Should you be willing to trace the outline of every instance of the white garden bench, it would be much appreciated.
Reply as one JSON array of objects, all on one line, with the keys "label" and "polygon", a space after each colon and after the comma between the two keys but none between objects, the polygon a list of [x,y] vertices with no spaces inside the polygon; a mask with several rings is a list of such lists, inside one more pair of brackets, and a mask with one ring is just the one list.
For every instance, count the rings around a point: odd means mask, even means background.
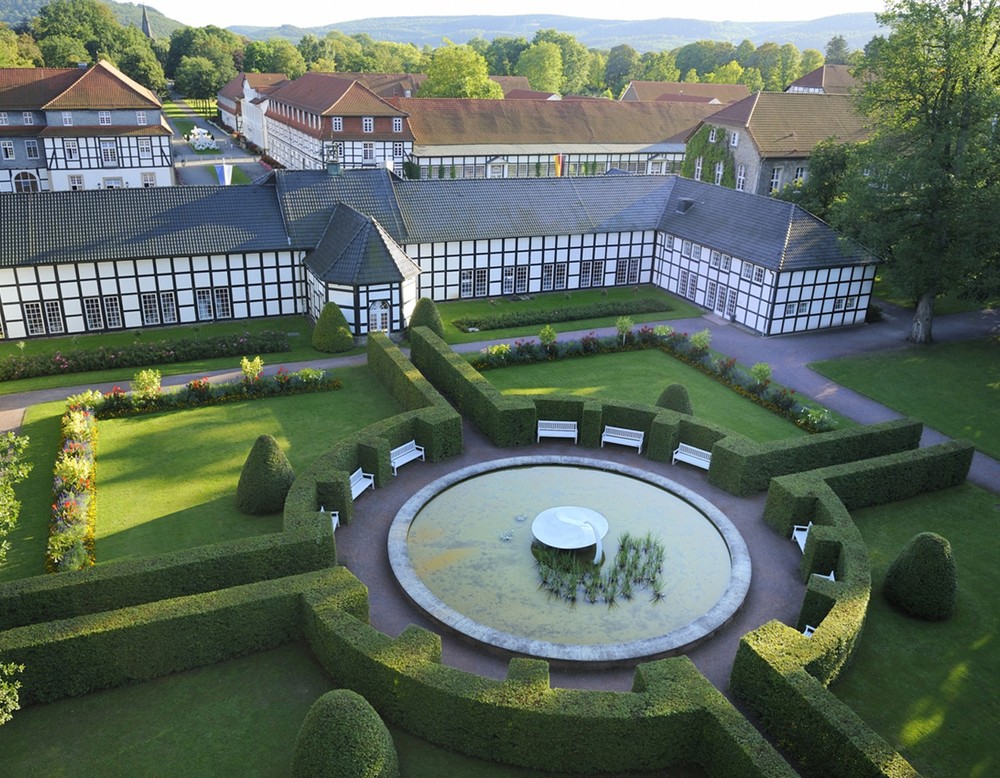
[{"label": "white garden bench", "polygon": [[811,637],[815,633],[816,627],[810,625],[806,625],[802,631],[803,635],[807,637]]},{"label": "white garden bench", "polygon": [[643,431],[606,425],[602,434],[601,441],[601,448],[607,442],[628,446],[636,447],[640,454],[644,439],[644,433]]},{"label": "white garden bench", "polygon": [[[339,527],[340,526],[339,511],[331,510],[329,513],[331,519],[332,531],[334,534]],[[322,514],[326,513],[325,508],[322,504],[320,510],[318,511]]]},{"label": "white garden bench", "polygon": [[811,520],[808,525],[794,525],[793,530],[790,538],[797,543],[803,554],[805,549],[807,539],[809,531],[812,526]]},{"label": "white garden bench", "polygon": [[827,579],[832,582],[836,581],[835,575],[835,571],[831,570],[829,574],[823,574],[814,572],[812,575],[822,578]]},{"label": "white garden bench", "polygon": [[676,464],[678,460],[691,464],[702,469],[708,470],[710,467],[712,455],[710,451],[705,450],[680,442],[678,447],[673,453],[672,460],[672,464]]},{"label": "white garden bench", "polygon": [[416,444],[414,439],[395,448],[390,451],[390,461],[394,476],[396,476],[398,467],[411,461],[418,459],[425,462],[425,455],[424,448]]},{"label": "white garden bench", "polygon": [[537,425],[537,442],[540,442],[542,437],[565,438],[572,438],[575,444],[578,442],[578,425],[576,421],[543,420],[539,419]]},{"label": "white garden bench", "polygon": [[350,483],[352,495],[352,499],[356,499],[362,492],[369,487],[374,488],[374,478],[373,474],[363,472],[360,467],[350,475]]}]

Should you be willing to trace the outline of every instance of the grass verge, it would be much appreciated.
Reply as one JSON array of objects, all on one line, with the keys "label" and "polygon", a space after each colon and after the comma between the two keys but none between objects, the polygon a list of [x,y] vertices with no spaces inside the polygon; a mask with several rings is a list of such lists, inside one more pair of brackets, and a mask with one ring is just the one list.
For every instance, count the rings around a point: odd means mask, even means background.
[{"label": "grass verge", "polygon": [[[452,320],[498,313],[506,309],[542,311],[604,301],[630,300],[639,297],[660,298],[671,310],[630,316],[635,324],[701,316],[704,311],[651,285],[609,288],[604,295],[600,289],[576,290],[533,295],[531,300],[512,301],[504,297],[492,298],[493,302],[482,300],[463,300],[437,304],[444,326],[444,339],[449,343],[463,343],[508,338],[537,336],[544,324],[530,325],[471,333],[462,332],[452,324]],[[618,316],[551,323],[556,332],[582,331],[615,326]]]},{"label": "grass verge", "polygon": [[1000,405],[1000,339],[981,340],[913,347],[901,350],[810,364],[812,369],[905,415],[920,419],[929,426],[953,438],[968,439],[982,452],[994,458],[1000,458],[1000,415],[996,410]]},{"label": "grass verge", "polygon": [[485,371],[482,375],[506,394],[537,395],[561,392],[650,404],[654,404],[667,384],[680,383],[687,387],[695,415],[726,426],[760,442],[800,436],[808,434],[790,422],[746,400],[694,368],[657,350],[603,355]]},{"label": "grass verge", "polygon": [[[1000,605],[996,597],[997,576],[993,544],[982,542],[1000,529],[1000,504],[996,495],[968,484],[960,487],[854,513],[855,522],[869,548],[872,561],[873,594],[860,647],[850,668],[831,689],[926,776],[986,776],[1000,773],[1000,745],[995,734],[995,724],[1000,718],[1000,700],[995,681],[1000,675],[1000,652],[997,645],[1000,628]],[[959,597],[956,615],[946,622],[926,622],[907,616],[891,607],[880,594],[887,567],[912,535],[929,530],[942,535],[951,543],[958,573]]]}]

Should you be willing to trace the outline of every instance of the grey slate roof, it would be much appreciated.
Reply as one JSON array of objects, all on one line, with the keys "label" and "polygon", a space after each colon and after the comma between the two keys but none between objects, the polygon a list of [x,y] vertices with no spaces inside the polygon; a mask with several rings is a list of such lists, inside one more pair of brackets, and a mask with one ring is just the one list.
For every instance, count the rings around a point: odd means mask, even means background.
[{"label": "grey slate roof", "polygon": [[774,270],[793,270],[875,262],[874,257],[860,246],[843,238],[823,221],[794,204],[768,197],[751,194],[679,177],[663,212],[660,227],[663,231]]},{"label": "grey slate roof", "polygon": [[288,239],[274,190],[263,187],[162,187],[64,192],[0,194],[0,224],[4,225],[0,249],[0,266],[215,254],[288,249]]},{"label": "grey slate roof", "polygon": [[363,215],[346,204],[340,203],[334,209],[325,232],[314,251],[308,253],[305,263],[317,276],[326,282],[354,286],[388,283],[396,283],[419,274],[420,269],[373,218]]}]

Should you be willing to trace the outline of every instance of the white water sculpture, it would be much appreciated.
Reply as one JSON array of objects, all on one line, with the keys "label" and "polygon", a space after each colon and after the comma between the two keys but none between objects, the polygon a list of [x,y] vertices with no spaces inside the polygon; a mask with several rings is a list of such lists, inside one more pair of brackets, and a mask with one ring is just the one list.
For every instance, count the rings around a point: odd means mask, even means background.
[{"label": "white water sculpture", "polygon": [[558,506],[544,510],[536,516],[532,524],[532,533],[536,540],[551,547],[562,549],[578,549],[596,545],[594,564],[599,563],[603,555],[602,540],[609,530],[609,525],[606,518],[598,512],[588,508],[576,506]]}]

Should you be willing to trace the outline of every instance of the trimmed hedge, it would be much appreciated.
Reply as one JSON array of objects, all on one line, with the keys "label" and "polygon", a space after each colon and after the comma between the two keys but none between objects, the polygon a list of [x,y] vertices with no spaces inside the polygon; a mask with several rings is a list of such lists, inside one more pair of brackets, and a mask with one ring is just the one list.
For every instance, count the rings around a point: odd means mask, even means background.
[{"label": "trimmed hedge", "polygon": [[623,315],[669,311],[672,307],[662,300],[654,298],[638,298],[633,300],[613,301],[604,301],[586,304],[572,305],[550,310],[515,310],[499,312],[473,318],[456,319],[451,322],[459,330],[468,332],[472,327],[480,331],[538,324],[549,324],[553,322],[573,321]]},{"label": "trimmed hedge", "polygon": [[243,513],[253,515],[265,515],[279,512],[283,507],[285,499],[295,477],[291,464],[273,436],[264,433],[256,439],[242,469],[236,491],[236,507]]},{"label": "trimmed hedge", "polygon": [[0,583],[0,624],[7,628],[113,610],[130,606],[294,575],[335,565],[335,549],[329,522],[321,524],[314,513],[308,527],[301,526],[295,530],[238,540],[131,560],[111,562],[77,571],[21,579]]},{"label": "trimmed hedge", "polygon": [[883,423],[816,434],[806,438],[788,439],[761,443],[742,437],[730,436],[713,449],[713,464],[709,478],[710,483],[736,495],[744,496],[767,489],[770,480],[774,477],[911,450],[918,447],[923,427],[921,422],[909,419],[901,419]]},{"label": "trimmed hedge", "polygon": [[327,353],[340,353],[351,349],[354,345],[353,336],[342,311],[335,303],[327,302],[324,306],[318,318],[312,334],[312,346],[318,350]]},{"label": "trimmed hedge", "polygon": [[409,732],[450,749],[478,757],[537,769],[565,771],[568,766],[581,773],[657,769],[677,764],[700,763],[711,775],[774,776],[795,774],[765,740],[697,670],[686,656],[662,660],[638,667],[632,692],[599,692],[549,687],[547,664],[543,660],[513,659],[506,680],[497,681],[441,665],[441,637],[411,625],[397,639],[384,635],[341,609],[338,602],[319,593],[306,595],[305,632],[316,657],[340,683],[362,694],[383,716]]},{"label": "trimmed hedge", "polygon": [[411,360],[442,394],[455,404],[462,415],[469,418],[482,433],[498,448],[529,444],[535,442],[536,416],[534,404],[529,399],[504,396],[467,362],[425,326],[411,329]]},{"label": "trimmed hedge", "polygon": [[[7,630],[0,634],[0,661],[23,664],[21,703],[46,702],[158,677],[265,649],[299,638],[302,634],[301,596],[310,590],[334,587],[364,587],[343,568],[331,568],[316,572],[184,597]],[[367,619],[367,608],[354,607],[354,614]]]},{"label": "trimmed hedge", "polygon": [[424,326],[428,328],[439,337],[444,338],[444,326],[438,309],[435,303],[430,298],[422,297],[417,300],[408,325],[410,327]]},{"label": "trimmed hedge", "polygon": [[656,402],[656,406],[688,415],[693,415],[693,411],[691,402],[688,391],[684,385],[679,383],[673,383],[666,386],[660,395]]},{"label": "trimmed hedge", "polygon": [[396,778],[400,775],[397,755],[391,735],[378,714],[362,696],[348,689],[339,689],[324,694],[311,706],[299,731],[294,750],[291,773],[296,778]]},{"label": "trimmed hedge", "polygon": [[883,594],[889,602],[914,617],[935,621],[946,620],[954,614],[957,603],[957,573],[950,543],[943,537],[933,532],[923,532],[911,538],[888,568],[884,583]]}]

